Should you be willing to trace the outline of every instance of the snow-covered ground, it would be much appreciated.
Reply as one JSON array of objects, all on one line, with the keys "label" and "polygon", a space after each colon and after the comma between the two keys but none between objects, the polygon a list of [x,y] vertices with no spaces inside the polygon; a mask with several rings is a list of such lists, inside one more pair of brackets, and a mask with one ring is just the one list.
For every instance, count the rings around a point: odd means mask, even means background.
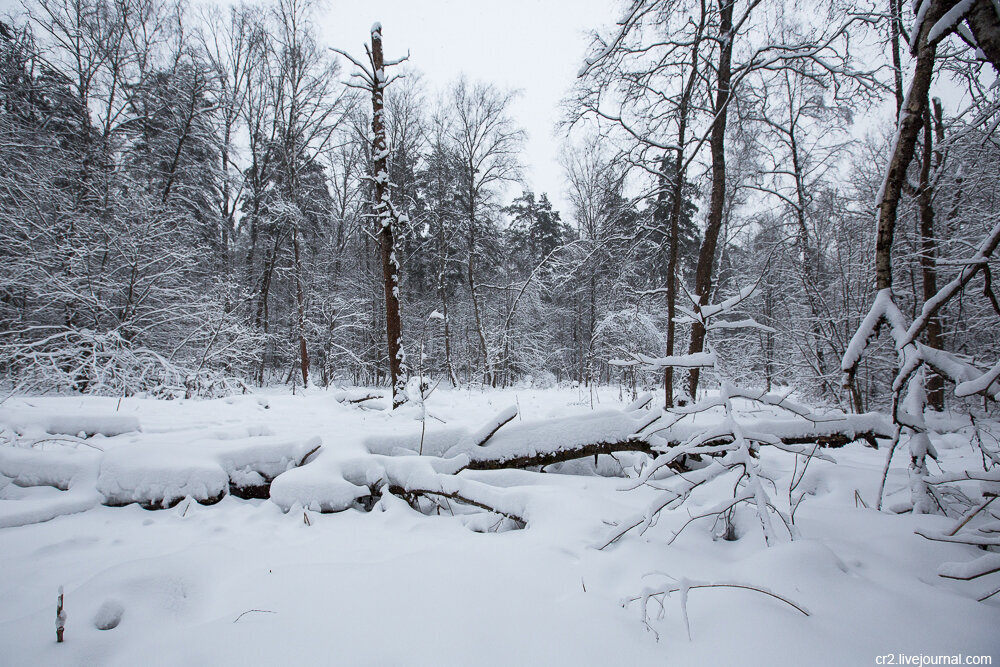
[{"label": "snow-covered ground", "polygon": [[[886,654],[989,655],[1000,665],[1000,595],[982,604],[975,600],[999,585],[1000,574],[966,582],[938,577],[942,562],[966,562],[984,553],[974,547],[927,541],[914,530],[948,531],[954,519],[879,512],[862,506],[874,502],[886,453],[855,443],[830,452],[838,463],[814,460],[796,492],[807,491],[794,519],[802,538],[766,547],[751,508],[736,514],[737,540],[716,539],[711,519],[696,522],[667,544],[690,514],[720,502],[722,486],[706,488],[641,535],[631,533],[602,550],[617,525],[645,509],[658,493],[645,487],[630,491],[622,473],[643,454],[602,457],[594,471],[593,458],[539,473],[515,470],[464,472],[459,477],[498,486],[530,507],[528,528],[516,531],[485,512],[424,515],[387,493],[369,513],[355,509],[326,514],[302,508],[328,484],[344,483],[337,471],[371,451],[419,441],[422,427],[416,406],[392,414],[336,400],[344,395],[316,389],[295,396],[274,392],[209,401],[168,401],[71,397],[11,398],[0,409],[0,599],[0,663],[7,665],[375,665],[664,664],[871,665]],[[632,399],[609,387],[594,393],[573,389],[487,391],[438,389],[429,400],[425,444],[436,451],[473,437],[514,404],[519,416],[506,428],[560,416],[584,425],[595,410],[620,409]],[[171,508],[152,511],[127,502],[154,494],[210,499],[231,485],[284,476],[272,488],[287,500],[225,498],[207,506],[185,497]],[[760,592],[733,588],[699,588],[667,598],[663,609],[623,603],[648,587],[675,586],[686,581],[747,584],[781,595],[809,612],[809,617]],[[936,434],[942,468],[952,471],[983,467],[966,434]],[[775,497],[787,496],[795,456],[765,448],[761,467],[773,473]],[[905,447],[895,458],[886,489],[887,507],[908,498]],[[55,604],[59,586],[65,589],[65,643],[55,643]],[[957,420],[940,419],[941,431],[960,424]]]}]

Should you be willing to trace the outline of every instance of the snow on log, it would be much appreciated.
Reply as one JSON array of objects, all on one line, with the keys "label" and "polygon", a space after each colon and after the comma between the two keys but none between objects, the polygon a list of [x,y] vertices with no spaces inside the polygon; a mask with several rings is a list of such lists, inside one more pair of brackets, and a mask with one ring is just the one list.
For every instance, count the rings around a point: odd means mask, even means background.
[{"label": "snow on log", "polygon": [[[658,414],[652,413],[637,419],[633,413],[609,411],[585,416],[517,424],[494,436],[490,447],[478,450],[455,446],[445,456],[463,454],[469,457],[468,469],[481,470],[540,466],[588,456],[626,451],[636,451],[656,455],[666,453],[706,432],[704,427],[687,424],[677,424],[657,430],[654,422]],[[874,442],[876,438],[889,438],[892,434],[891,426],[883,415],[865,414],[818,422],[749,420],[744,426],[755,431],[771,435],[785,445],[815,443],[827,447],[840,447],[857,440]],[[733,435],[726,431],[709,437],[700,445],[710,447],[731,443]]]},{"label": "snow on log", "polygon": [[91,487],[81,486],[70,490],[57,492],[48,497],[25,500],[0,500],[0,528],[14,527],[44,522],[64,515],[82,512],[97,506],[103,498]]},{"label": "snow on log", "polygon": [[804,422],[800,420],[748,420],[743,423],[745,429],[769,434],[778,438],[785,444],[805,444],[814,443],[827,447],[841,447],[854,441],[863,440],[874,446],[876,438],[892,438],[893,428],[887,417],[877,413],[856,414],[852,414],[826,420],[811,422]]},{"label": "snow on log", "polygon": [[492,469],[544,465],[592,454],[619,451],[651,451],[650,443],[632,437],[658,416],[654,413],[638,416],[618,410],[605,410],[592,413],[542,421],[524,422],[510,426],[494,435],[487,448],[474,447],[465,442],[459,443],[444,453],[444,457],[468,456],[470,469]]},{"label": "snow on log", "polygon": [[80,434],[90,437],[99,434],[110,437],[141,430],[138,418],[133,415],[111,414],[68,414],[39,409],[0,409],[0,424],[7,424],[20,435],[34,435],[43,434],[76,436]]},{"label": "snow on log", "polygon": [[426,475],[457,473],[468,460],[463,457],[447,460],[429,456],[396,458],[377,455],[372,455],[346,460],[320,455],[311,465],[290,470],[277,477],[270,486],[270,499],[284,511],[288,511],[297,506],[310,510],[328,513],[363,507],[383,484],[392,483],[404,488],[411,486],[410,476],[417,475],[414,479],[426,480]]},{"label": "snow on log", "polygon": [[[654,456],[665,453],[700,436],[706,437],[706,427],[682,423],[658,428],[659,412],[630,412],[608,410],[550,420],[525,422],[509,426],[494,435],[488,447],[473,446],[469,437],[457,438],[455,428],[444,432],[444,437],[429,437],[424,444],[424,455],[446,457],[468,456],[467,469],[482,470],[543,466],[584,457],[628,451],[643,452]],[[759,433],[769,434],[785,445],[814,443],[826,447],[840,447],[860,439],[874,444],[876,438],[891,438],[892,428],[885,416],[874,413],[858,415],[845,415],[821,421],[789,420],[746,420],[744,427]],[[394,456],[416,454],[419,439],[373,438],[365,443],[371,453]],[[699,447],[714,447],[733,442],[731,430],[723,429],[710,435]]]},{"label": "snow on log", "polygon": [[486,445],[489,440],[496,434],[498,430],[511,421],[518,415],[518,409],[516,405],[510,405],[502,410],[490,420],[461,443],[466,446],[479,447]]},{"label": "snow on log", "polygon": [[384,409],[384,406],[380,404],[365,404],[371,401],[378,401],[386,398],[382,395],[363,390],[353,389],[355,390],[340,390],[334,393],[333,398],[339,403],[351,405],[361,405],[365,407],[379,409]]},{"label": "snow on log", "polygon": [[715,366],[717,358],[714,352],[709,351],[682,355],[674,355],[662,357],[652,357],[639,353],[635,354],[632,360],[611,360],[609,364],[621,367],[640,366],[648,370],[662,370],[669,367],[690,368],[710,368]]},{"label": "snow on log", "polygon": [[0,499],[0,528],[19,526],[47,521],[62,515],[85,511],[99,504],[102,499],[95,489],[95,482],[101,455],[97,450],[62,448],[55,450],[14,447],[1,447],[0,452],[0,474],[14,484],[22,487],[45,486],[53,487],[48,494],[19,499]]},{"label": "snow on log", "polygon": [[148,508],[170,507],[187,496],[206,504],[220,500],[228,489],[229,478],[219,463],[203,456],[199,448],[188,445],[165,447],[158,445],[135,445],[112,450],[105,455],[96,486],[108,505],[117,506],[138,503]]},{"label": "snow on log", "polygon": [[105,453],[96,485],[108,505],[122,505],[136,502],[148,507],[168,507],[189,496],[202,503],[211,504],[229,493],[242,497],[266,497],[272,480],[285,471],[302,465],[322,445],[318,436],[303,441],[272,438],[250,438],[224,441],[210,440],[179,444],[150,443],[122,446]]},{"label": "snow on log", "polygon": [[95,476],[100,462],[100,453],[95,450],[63,448],[56,450],[47,450],[23,447],[0,447],[0,475],[11,479],[14,484],[24,487],[41,486],[50,486],[64,491],[70,488],[74,480],[90,474]]},{"label": "snow on log", "polygon": [[[277,477],[270,485],[269,499],[285,512],[297,507],[324,513],[337,512],[358,506],[360,500],[372,493],[366,482],[358,484],[358,474],[348,475],[353,479],[346,479],[345,467],[350,468],[352,464],[339,461],[327,461],[322,456],[310,466],[293,469]],[[352,469],[353,473],[360,472]]]},{"label": "snow on log", "polygon": [[624,408],[624,412],[634,412],[640,410],[650,404],[653,398],[653,394],[650,392],[644,392]]},{"label": "snow on log", "polygon": [[959,397],[964,397],[987,392],[992,384],[996,383],[1000,377],[1000,361],[993,368],[975,379],[962,382],[955,387],[955,395]]},{"label": "snow on log", "polygon": [[995,573],[1000,572],[1000,554],[994,553],[988,553],[968,562],[946,562],[939,566],[938,573],[940,577],[962,580],[970,580]]}]

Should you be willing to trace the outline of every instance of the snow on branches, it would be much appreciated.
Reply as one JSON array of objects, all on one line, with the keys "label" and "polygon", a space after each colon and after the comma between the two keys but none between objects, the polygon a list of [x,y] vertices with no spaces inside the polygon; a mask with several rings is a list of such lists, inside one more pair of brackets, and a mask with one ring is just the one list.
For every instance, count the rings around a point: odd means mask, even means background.
[{"label": "snow on branches", "polygon": [[[813,432],[812,447],[802,444],[811,440],[807,435],[799,440],[779,435],[785,428],[802,436],[816,424],[832,425],[832,432],[844,435],[853,429],[852,419],[842,415],[822,417],[782,396],[740,388],[723,380],[717,394],[687,407],[669,409],[636,434],[638,438],[655,443],[665,433],[679,433],[684,419],[721,410],[722,420],[712,420],[708,426],[693,429],[686,439],[659,451],[659,456],[641,473],[632,488],[649,483],[665,491],[643,514],[619,526],[605,545],[616,541],[632,530],[644,531],[655,523],[663,510],[676,508],[685,503],[696,488],[719,478],[728,477],[732,484],[730,498],[706,512],[692,516],[675,534],[674,539],[690,524],[699,519],[712,517],[729,525],[736,507],[742,504],[753,505],[768,546],[782,537],[772,518],[777,517],[789,539],[796,536],[791,488],[788,509],[782,509],[765,486],[768,476],[761,468],[759,452],[762,446],[770,446],[805,459],[805,465],[814,458],[833,461],[829,455],[819,452],[819,440]],[[730,313],[755,291],[755,285],[743,289],[718,304],[701,304],[688,292],[693,308],[680,310],[686,314],[685,322],[698,322],[708,331],[729,328],[762,327],[751,319],[724,321],[725,327],[714,326],[713,318]],[[637,355],[631,360],[612,363],[639,365],[652,371],[668,367],[716,367],[716,356],[710,347],[708,352],[659,358]],[[797,417],[800,423],[763,424],[747,421],[736,407],[736,401],[776,408]],[[879,423],[872,431],[885,435],[885,427]]]}]

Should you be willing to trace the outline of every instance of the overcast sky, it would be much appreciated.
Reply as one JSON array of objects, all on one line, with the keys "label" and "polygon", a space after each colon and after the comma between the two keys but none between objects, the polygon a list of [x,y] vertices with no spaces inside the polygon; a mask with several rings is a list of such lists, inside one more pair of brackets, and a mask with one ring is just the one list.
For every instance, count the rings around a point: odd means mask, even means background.
[{"label": "overcast sky", "polygon": [[561,100],[574,81],[588,43],[587,32],[615,21],[618,12],[616,0],[391,0],[349,2],[333,0],[320,23],[320,38],[326,43],[362,56],[372,23],[382,22],[386,59],[404,55],[409,48],[412,66],[421,71],[427,84],[434,89],[443,88],[463,71],[473,80],[479,79],[522,92],[512,112],[528,133],[526,182],[537,193],[546,192],[566,220],[570,219],[558,157],[561,138],[554,135]]}]

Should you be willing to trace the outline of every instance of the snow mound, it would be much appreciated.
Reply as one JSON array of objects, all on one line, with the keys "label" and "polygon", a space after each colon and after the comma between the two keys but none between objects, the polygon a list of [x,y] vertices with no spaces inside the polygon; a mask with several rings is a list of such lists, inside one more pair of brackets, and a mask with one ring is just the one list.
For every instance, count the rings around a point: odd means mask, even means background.
[{"label": "snow mound", "polygon": [[45,522],[60,516],[82,512],[97,506],[102,500],[101,496],[91,487],[82,486],[68,491],[54,491],[41,497],[35,497],[25,500],[0,499],[0,528],[21,526]]},{"label": "snow mound", "polygon": [[109,599],[100,606],[95,615],[93,622],[95,627],[100,630],[110,630],[116,628],[120,623],[124,614],[124,606],[118,601],[113,599]]},{"label": "snow mound", "polygon": [[[15,495],[12,491],[5,488],[0,492],[0,528],[19,526],[47,521],[62,515],[85,511],[100,503],[101,498],[94,487],[101,455],[97,450],[62,448],[55,450],[15,447],[0,447],[0,475],[18,487],[24,487],[35,492]],[[46,489],[36,489],[32,487],[53,487]]]}]

